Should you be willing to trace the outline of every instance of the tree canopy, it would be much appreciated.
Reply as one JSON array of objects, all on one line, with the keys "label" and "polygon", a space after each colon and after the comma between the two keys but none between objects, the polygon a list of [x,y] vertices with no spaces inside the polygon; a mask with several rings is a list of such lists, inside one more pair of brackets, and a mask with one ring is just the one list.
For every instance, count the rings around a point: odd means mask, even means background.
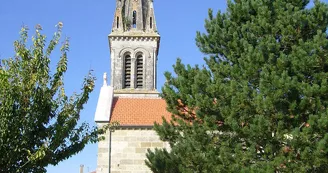
[{"label": "tree canopy", "polygon": [[209,9],[209,17],[205,21],[205,33],[197,32],[196,43],[202,53],[207,54],[204,66],[196,66],[184,65],[179,58],[174,66],[174,75],[166,71],[165,75],[167,81],[162,90],[162,96],[166,100],[169,111],[174,114],[172,122],[163,121],[163,124],[155,124],[154,128],[162,140],[170,143],[171,149],[157,149],[153,151],[148,150],[146,164],[154,172],[305,172],[325,172],[328,167],[328,41],[327,33],[328,21],[328,7],[326,3],[315,0],[313,6],[309,6],[309,0],[237,0],[228,2],[227,12],[218,12],[216,16]]},{"label": "tree canopy", "polygon": [[[93,91],[95,78],[90,72],[84,79],[82,85],[81,93],[76,93],[71,96],[66,95],[64,87],[64,75],[67,70],[67,65],[69,46],[69,39],[61,40],[62,30],[62,23],[57,24],[57,31],[46,47],[46,36],[41,33],[42,28],[38,25],[31,41],[29,39],[27,26],[22,28],[20,34],[20,39],[14,42],[15,53],[14,57],[2,60],[0,68],[0,172],[14,173],[27,172],[46,172],[45,167],[49,165],[55,165],[64,160],[79,152],[89,143],[98,141],[98,134],[103,133],[105,129],[98,129],[95,127],[90,127],[88,123],[79,123],[80,115],[81,111],[89,98],[89,94]],[[50,56],[57,49],[55,48],[62,42],[60,49],[60,57],[55,70],[50,69]],[[32,46],[27,45],[31,42]]]}]

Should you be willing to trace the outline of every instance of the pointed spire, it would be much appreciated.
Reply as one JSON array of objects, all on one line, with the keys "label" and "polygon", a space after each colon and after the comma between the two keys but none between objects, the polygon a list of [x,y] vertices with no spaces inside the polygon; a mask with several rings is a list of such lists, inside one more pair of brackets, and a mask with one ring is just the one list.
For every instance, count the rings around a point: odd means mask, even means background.
[{"label": "pointed spire", "polygon": [[116,3],[116,10],[112,27],[112,31],[113,33],[118,32],[122,33],[125,32],[140,32],[153,33],[157,33],[156,21],[155,18],[153,4],[153,0],[117,0]]}]

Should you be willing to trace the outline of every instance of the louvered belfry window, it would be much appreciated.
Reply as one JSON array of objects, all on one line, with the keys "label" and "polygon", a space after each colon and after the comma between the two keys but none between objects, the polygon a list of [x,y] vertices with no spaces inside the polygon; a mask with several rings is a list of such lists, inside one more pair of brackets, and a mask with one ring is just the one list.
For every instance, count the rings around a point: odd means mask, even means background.
[{"label": "louvered belfry window", "polygon": [[131,57],[130,55],[126,55],[124,61],[124,67],[125,71],[123,72],[125,72],[124,77],[124,88],[130,88],[131,84]]},{"label": "louvered belfry window", "polygon": [[137,79],[136,84],[136,88],[143,88],[143,59],[142,55],[138,55],[137,57],[136,66],[136,72],[137,70],[136,79]]},{"label": "louvered belfry window", "polygon": [[133,23],[132,21],[133,25],[133,28],[136,28],[137,12],[135,11],[133,11]]}]

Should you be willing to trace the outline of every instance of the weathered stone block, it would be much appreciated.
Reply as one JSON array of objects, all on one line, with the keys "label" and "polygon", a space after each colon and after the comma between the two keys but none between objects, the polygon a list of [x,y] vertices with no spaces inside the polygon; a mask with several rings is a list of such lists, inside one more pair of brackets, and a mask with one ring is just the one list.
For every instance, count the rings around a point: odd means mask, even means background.
[{"label": "weathered stone block", "polygon": [[137,153],[145,153],[146,152],[146,148],[136,148],[135,151]]},{"label": "weathered stone block", "polygon": [[137,141],[149,141],[149,138],[145,136],[143,137],[137,137]]},{"label": "weathered stone block", "polygon": [[152,142],[151,145],[153,147],[161,147],[162,149],[163,145],[163,142]]},{"label": "weathered stone block", "polygon": [[124,137],[124,140],[129,142],[130,141],[136,141],[138,139],[134,136],[129,136],[131,137]]},{"label": "weathered stone block", "polygon": [[152,146],[152,143],[150,142],[141,142],[141,147],[144,148],[148,148]]},{"label": "weathered stone block", "polygon": [[134,161],[131,159],[124,159],[120,161],[120,164],[134,164]]},{"label": "weathered stone block", "polygon": [[128,145],[128,147],[141,147],[140,143],[138,142],[129,142]]},{"label": "weathered stone block", "polygon": [[145,160],[134,160],[134,164],[137,165],[141,165],[145,163]]},{"label": "weathered stone block", "polygon": [[150,138],[149,136],[149,141],[155,142],[160,141],[159,138],[160,137],[155,136],[151,136]]},{"label": "weathered stone block", "polygon": [[108,153],[109,149],[108,151],[108,147],[106,148],[100,148],[98,149],[98,153]]},{"label": "weathered stone block", "polygon": [[112,141],[125,141],[125,137],[122,135],[123,136],[117,135],[113,135],[112,137]]},{"label": "weathered stone block", "polygon": [[128,134],[128,130],[115,130],[112,134],[119,136],[126,136]]},{"label": "weathered stone block", "polygon": [[134,148],[130,147],[132,148],[124,148],[123,151],[125,153],[133,153],[135,151]]}]

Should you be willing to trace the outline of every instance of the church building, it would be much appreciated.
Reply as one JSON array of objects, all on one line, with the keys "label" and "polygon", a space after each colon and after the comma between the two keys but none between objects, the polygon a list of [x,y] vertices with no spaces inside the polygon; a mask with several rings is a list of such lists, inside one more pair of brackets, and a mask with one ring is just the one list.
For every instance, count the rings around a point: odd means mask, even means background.
[{"label": "church building", "polygon": [[95,120],[98,126],[101,127],[111,122],[118,122],[120,127],[104,134],[105,140],[99,142],[98,147],[97,173],[117,173],[121,172],[128,173],[140,173],[151,172],[149,168],[145,165],[146,153],[148,148],[152,149],[157,148],[168,147],[168,144],[161,141],[154,130],[152,130],[154,122],[161,123],[163,115],[166,119],[170,119],[170,113],[166,111],[166,102],[160,96],[156,88],[157,62],[157,57],[159,52],[160,40],[160,36],[157,31],[153,5],[153,0],[116,0],[116,9],[113,21],[112,30],[108,37],[110,50],[110,85],[107,85],[107,76],[105,72],[104,77],[104,83],[101,89],[95,116]]}]

